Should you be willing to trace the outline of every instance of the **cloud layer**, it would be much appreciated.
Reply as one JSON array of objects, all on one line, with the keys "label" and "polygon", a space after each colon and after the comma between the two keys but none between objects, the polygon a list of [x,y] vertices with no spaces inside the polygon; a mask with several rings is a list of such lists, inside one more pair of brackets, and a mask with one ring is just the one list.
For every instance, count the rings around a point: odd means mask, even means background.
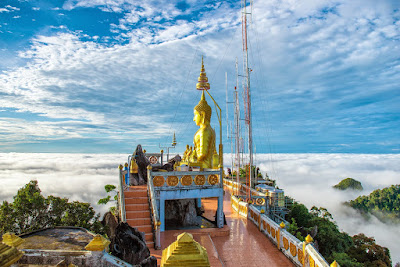
[{"label": "cloud layer", "polygon": [[[314,205],[327,208],[332,214],[340,229],[352,235],[362,232],[375,238],[377,243],[390,249],[393,263],[400,262],[400,248],[397,238],[400,233],[400,226],[383,224],[373,217],[368,222],[355,211],[340,204],[345,201],[356,198],[360,194],[365,195],[376,189],[399,183],[400,179],[399,155],[388,154],[384,155],[349,154],[257,154],[256,163],[260,168],[263,174],[267,173],[272,179],[276,179],[279,187],[285,190],[285,194],[294,198],[310,208]],[[39,153],[0,153],[0,201],[5,200],[11,201],[17,190],[33,179],[37,179],[42,192],[46,196],[50,194],[66,197],[72,200],[90,202],[98,212],[104,213],[108,208],[96,205],[97,201],[105,196],[104,185],[109,184],[118,185],[118,165],[126,162],[127,154],[83,154]],[[331,187],[346,177],[351,177],[360,181],[365,189],[360,193],[345,192],[335,190]],[[230,161],[229,155],[225,155],[225,163],[227,168]]]}]

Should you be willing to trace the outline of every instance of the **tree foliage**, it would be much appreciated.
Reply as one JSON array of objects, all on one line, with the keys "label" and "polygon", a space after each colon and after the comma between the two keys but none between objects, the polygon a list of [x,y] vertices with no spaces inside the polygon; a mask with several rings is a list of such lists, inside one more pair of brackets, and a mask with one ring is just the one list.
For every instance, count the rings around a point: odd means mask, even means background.
[{"label": "tree foliage", "polygon": [[362,183],[352,178],[345,178],[337,184],[338,185],[333,186],[333,188],[341,190],[353,189],[354,190],[363,190]]},{"label": "tree foliage", "polygon": [[118,191],[116,190],[116,186],[114,185],[107,184],[106,186],[105,184],[105,189],[106,193],[115,193],[112,201],[111,198],[112,196],[109,194],[104,198],[100,199],[98,202],[99,205],[105,205],[110,202],[110,200],[116,204],[110,208],[110,212],[116,216],[117,216],[118,204]]},{"label": "tree foliage", "polygon": [[367,196],[361,196],[357,198],[345,203],[348,205],[364,213],[371,213],[373,214],[383,221],[392,220],[400,220],[400,185],[393,185],[383,189],[379,189],[374,191]]},{"label": "tree foliage", "polygon": [[287,229],[292,235],[296,236],[299,240],[303,241],[308,234],[315,235],[314,239],[318,247],[320,253],[330,262],[335,260],[343,267],[380,266],[391,266],[390,255],[389,250],[376,244],[374,238],[369,238],[362,234],[356,235],[352,237],[344,232],[340,232],[337,225],[333,220],[332,216],[327,209],[322,207],[318,208],[313,206],[309,211],[306,206],[298,202],[294,202],[286,218],[291,222]]},{"label": "tree foliage", "polygon": [[347,253],[350,257],[355,258],[359,262],[363,263],[366,267],[383,266],[391,266],[391,260],[389,251],[386,247],[382,247],[375,243],[375,239],[371,237],[368,237],[361,233],[353,236],[354,246],[350,247]]},{"label": "tree foliage", "polygon": [[7,232],[12,232],[20,234],[48,227],[61,226],[76,226],[85,228],[96,233],[103,233],[103,228],[99,220],[100,215],[95,213],[94,209],[90,205],[90,203],[84,203],[76,201],[70,203],[67,198],[56,197],[51,195],[46,198],[43,196],[36,180],[32,180],[18,191],[14,198],[14,200],[11,204],[4,200],[0,207],[0,234]]}]

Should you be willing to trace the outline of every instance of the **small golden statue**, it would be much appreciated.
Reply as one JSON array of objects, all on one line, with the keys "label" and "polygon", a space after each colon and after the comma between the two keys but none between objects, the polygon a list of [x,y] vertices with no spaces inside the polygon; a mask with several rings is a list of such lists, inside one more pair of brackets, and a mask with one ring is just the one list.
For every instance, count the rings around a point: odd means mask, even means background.
[{"label": "small golden statue", "polygon": [[191,153],[190,157],[189,162],[193,163],[197,162],[197,155],[196,150],[193,150],[191,146],[190,148]]},{"label": "small golden statue", "polygon": [[182,162],[187,162],[188,160],[189,146],[190,145],[186,145],[186,149],[184,153],[182,158]]}]

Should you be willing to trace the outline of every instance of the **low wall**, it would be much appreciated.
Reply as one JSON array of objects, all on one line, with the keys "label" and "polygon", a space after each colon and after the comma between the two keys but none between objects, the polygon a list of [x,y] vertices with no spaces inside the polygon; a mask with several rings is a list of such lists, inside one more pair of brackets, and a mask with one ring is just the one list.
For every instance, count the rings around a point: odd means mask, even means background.
[{"label": "low wall", "polygon": [[132,267],[132,264],[127,263],[122,260],[111,255],[104,251],[74,251],[52,250],[24,249],[21,249],[24,253],[23,257],[16,264],[39,265],[56,265],[62,261],[66,264],[73,264],[79,266],[91,266],[114,267]]}]

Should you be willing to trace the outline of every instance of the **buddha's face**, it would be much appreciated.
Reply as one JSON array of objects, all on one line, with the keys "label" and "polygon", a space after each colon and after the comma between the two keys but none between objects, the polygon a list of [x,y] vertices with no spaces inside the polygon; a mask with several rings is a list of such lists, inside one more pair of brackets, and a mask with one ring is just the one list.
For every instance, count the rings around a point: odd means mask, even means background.
[{"label": "buddha's face", "polygon": [[202,121],[202,117],[200,113],[198,111],[194,110],[194,116],[193,120],[196,124],[197,126],[201,126],[200,125]]}]

